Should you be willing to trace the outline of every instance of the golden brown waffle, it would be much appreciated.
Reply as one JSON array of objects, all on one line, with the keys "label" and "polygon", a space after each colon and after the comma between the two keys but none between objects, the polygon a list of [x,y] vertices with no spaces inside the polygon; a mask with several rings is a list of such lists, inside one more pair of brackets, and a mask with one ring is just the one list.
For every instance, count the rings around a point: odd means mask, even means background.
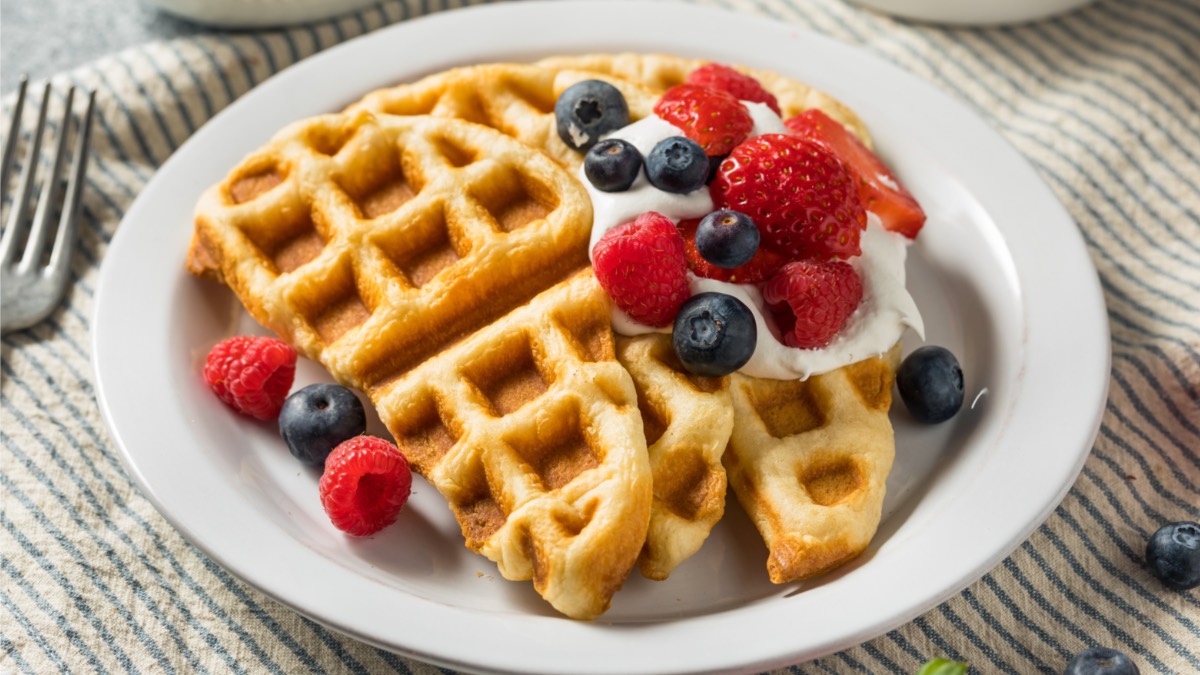
[{"label": "golden brown waffle", "polygon": [[494,128],[530,146],[541,150],[566,168],[577,169],[582,165],[583,156],[565,144],[557,134],[554,108],[558,95],[573,82],[590,77],[599,77],[613,84],[625,95],[633,119],[638,119],[651,113],[657,94],[629,81],[593,73],[577,74],[558,69],[511,63],[498,63],[460,67],[430,75],[420,80],[374,91],[347,108],[348,112],[362,110],[393,115],[430,115],[463,119]]},{"label": "golden brown waffle", "polygon": [[664,580],[675,567],[698,550],[724,512],[727,481],[721,459],[733,426],[733,411],[728,389],[728,378],[701,377],[687,373],[675,354],[669,335],[650,334],[631,338],[617,337],[617,357],[633,377],[637,392],[653,475],[654,494],[649,531],[638,565],[645,578]]},{"label": "golden brown waffle", "polygon": [[892,467],[895,449],[893,430],[888,417],[892,387],[900,350],[899,344],[887,354],[800,381],[767,380],[734,374],[731,389],[736,421],[724,460],[732,487],[769,548],[768,573],[776,584],[808,578],[833,569],[860,554],[869,544],[879,524],[886,481]]},{"label": "golden brown waffle", "polygon": [[366,391],[413,466],[447,498],[470,548],[494,560],[505,578],[526,579],[559,611],[576,618],[594,618],[605,610],[635,562],[647,533],[651,500],[651,475],[633,381],[615,359],[609,301],[588,267],[587,250],[592,211],[585,191],[566,171],[540,153],[486,127],[448,118],[378,116],[364,113],[320,116],[288,127],[200,198],[188,267],[227,282],[253,316],[346,384]]}]

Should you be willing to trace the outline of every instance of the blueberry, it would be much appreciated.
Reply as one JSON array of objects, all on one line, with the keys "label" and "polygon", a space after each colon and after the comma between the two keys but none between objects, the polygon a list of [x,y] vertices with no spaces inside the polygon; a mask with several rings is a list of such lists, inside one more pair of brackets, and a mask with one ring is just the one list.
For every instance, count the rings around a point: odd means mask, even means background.
[{"label": "blueberry", "polygon": [[920,422],[931,424],[939,423],[953,417],[961,407],[964,397],[963,373],[957,359],[950,351],[938,346],[923,346],[911,353],[901,364],[895,379],[900,395],[911,415]]},{"label": "blueberry", "polygon": [[1178,590],[1187,590],[1200,586],[1200,524],[1193,522],[1175,522],[1162,527],[1148,540],[1146,548],[1146,561],[1150,571],[1168,587]]},{"label": "blueberry", "polygon": [[740,212],[727,209],[721,209],[710,213],[703,218],[698,225],[695,234],[695,243],[697,250],[704,259],[716,266],[724,268],[735,268],[749,262],[757,251],[760,241],[760,232],[750,217]]},{"label": "blueberry", "polygon": [[294,457],[309,465],[322,466],[330,452],[341,442],[364,433],[366,429],[366,414],[361,402],[353,392],[341,385],[324,383],[307,386],[287,396],[279,416],[280,434]]},{"label": "blueberry", "polygon": [[686,369],[695,374],[706,376],[722,376],[737,370],[747,363],[755,351],[757,336],[757,329],[753,314],[745,304],[733,296],[715,292],[705,292],[693,296],[684,302],[676,316],[673,327],[673,345],[676,354]]},{"label": "blueberry", "polygon": [[666,192],[685,194],[693,191],[705,185],[709,174],[708,158],[703,149],[698,143],[682,136],[672,136],[661,141],[650,151],[645,160],[647,177],[654,186]]},{"label": "blueberry", "polygon": [[592,146],[585,156],[584,165],[585,174],[594,187],[604,192],[618,192],[628,190],[638,175],[643,163],[641,154],[633,145],[623,140],[614,138],[603,140]]},{"label": "blueberry", "polygon": [[1067,665],[1064,675],[1139,675],[1139,670],[1132,660],[1122,652],[1107,647],[1093,647],[1078,653]]},{"label": "blueberry", "polygon": [[611,84],[598,80],[584,80],[568,87],[556,100],[555,111],[558,134],[569,147],[586,151],[606,134],[629,124],[630,118],[627,103],[622,93]]}]

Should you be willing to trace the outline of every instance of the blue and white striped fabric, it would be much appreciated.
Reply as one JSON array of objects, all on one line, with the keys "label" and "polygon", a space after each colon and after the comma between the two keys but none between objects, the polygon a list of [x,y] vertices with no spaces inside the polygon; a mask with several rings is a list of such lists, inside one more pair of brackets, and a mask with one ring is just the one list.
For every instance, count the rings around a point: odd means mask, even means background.
[{"label": "blue and white striped fabric", "polygon": [[[1200,519],[1200,4],[1194,0],[1102,0],[1075,13],[1032,25],[989,29],[949,29],[898,22],[835,0],[722,0],[714,4],[794,23],[862,47],[901,65],[969,105],[1030,159],[1076,220],[1100,275],[1109,310],[1113,353],[1110,396],[1098,439],[1077,483],[1043,527],[980,581],[909,624],[857,647],[786,671],[798,673],[911,672],[932,655],[967,661],[977,673],[1060,673],[1073,654],[1092,645],[1112,646],[1132,656],[1144,673],[1200,673],[1200,592],[1168,592],[1142,567],[1145,541],[1164,522]],[[33,329],[4,336],[0,530],[0,671],[31,672],[446,672],[393,655],[326,629],[250,589],[193,547],[156,512],[121,465],[97,408],[89,358],[89,323],[100,261],[126,209],[163,161],[207,119],[268,76],[310,54],[381,26],[460,5],[442,0],[392,0],[337,20],[281,31],[205,35],[138,47],[54,78],[58,84],[79,83],[99,91],[93,162],[83,214],[82,247],[73,260],[74,283],[64,307]]]}]

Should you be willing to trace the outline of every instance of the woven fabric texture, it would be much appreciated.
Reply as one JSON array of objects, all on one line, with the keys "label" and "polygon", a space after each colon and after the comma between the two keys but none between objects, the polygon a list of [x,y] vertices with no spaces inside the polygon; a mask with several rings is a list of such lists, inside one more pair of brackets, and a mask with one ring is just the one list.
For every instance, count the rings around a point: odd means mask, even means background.
[{"label": "woven fabric texture", "polygon": [[[1200,3],[1193,0],[1102,0],[1068,15],[1029,25],[968,30],[902,22],[835,0],[725,0],[702,3],[771,17],[851,43],[909,70],[969,106],[1028,158],[1075,219],[1099,274],[1110,318],[1113,361],[1109,397],[1097,441],[1074,487],[1042,527],[981,579],[939,606],[896,630],[835,655],[781,670],[794,673],[913,672],[930,656],[968,661],[978,673],[1060,673],[1073,654],[1094,645],[1112,646],[1132,656],[1144,673],[1200,672],[1200,591],[1169,592],[1144,568],[1145,541],[1162,523],[1200,518]],[[62,307],[43,323],[2,340],[2,440],[0,480],[0,672],[447,672],[361,643],[306,619],[244,584],[187,542],[152,506],[126,471],[98,410],[91,366],[89,327],[100,264],[124,214],[160,164],[209,118],[281,68],[352,37],[429,12],[455,10],[461,2],[393,0],[338,19],[284,30],[208,34],[139,46],[53,78],[59,92],[72,82],[96,89],[99,116],[72,286]],[[5,129],[14,100],[5,99]]]}]

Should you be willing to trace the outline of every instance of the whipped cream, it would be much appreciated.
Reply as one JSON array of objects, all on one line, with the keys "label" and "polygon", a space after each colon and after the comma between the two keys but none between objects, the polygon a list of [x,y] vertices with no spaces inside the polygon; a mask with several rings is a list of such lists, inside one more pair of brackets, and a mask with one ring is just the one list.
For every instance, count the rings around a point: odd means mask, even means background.
[{"label": "whipped cream", "polygon": [[[738,298],[752,311],[757,327],[757,346],[751,359],[738,371],[749,376],[774,379],[802,379],[888,352],[908,326],[924,337],[923,319],[905,284],[905,262],[909,238],[885,230],[876,214],[867,212],[867,227],[861,237],[861,255],[848,260],[862,279],[864,297],[834,341],[820,349],[796,349],[785,345],[757,286],[750,284],[738,284],[700,277],[688,271],[690,293],[721,292]],[[594,247],[606,231],[653,210],[677,222],[687,218],[700,218],[715,209],[707,186],[683,195],[661,191],[650,184],[643,170],[627,192],[605,192],[595,189],[581,172],[581,178],[592,199],[594,216],[590,247]],[[678,128],[656,116],[649,116],[605,136],[629,141],[644,157],[663,138],[684,135]],[[780,117],[765,104],[742,101],[755,123],[751,135],[788,132]],[[612,317],[613,331],[628,337],[651,332],[671,333],[671,327],[656,328],[637,322],[614,305]]]}]

